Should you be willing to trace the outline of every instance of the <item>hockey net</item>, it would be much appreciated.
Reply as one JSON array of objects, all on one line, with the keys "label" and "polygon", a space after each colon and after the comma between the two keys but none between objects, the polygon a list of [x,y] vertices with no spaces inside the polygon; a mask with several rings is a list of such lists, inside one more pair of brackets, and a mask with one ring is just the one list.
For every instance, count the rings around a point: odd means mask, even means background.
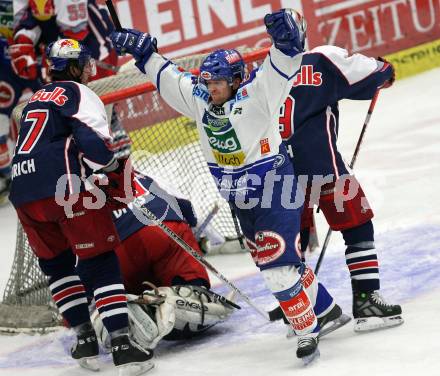
[{"label": "hockey net", "polygon": [[[219,209],[212,219],[210,224],[217,234],[218,242],[217,249],[221,252],[240,252],[235,228],[228,205],[219,195],[202,153],[197,130],[194,122],[175,111],[164,102],[153,85],[146,82],[144,75],[131,65],[116,75],[92,82],[89,86],[98,94],[106,105],[114,134],[128,135],[131,141],[131,156],[136,168],[156,179],[160,185],[163,181],[192,202],[200,224],[217,205]],[[18,224],[16,246],[12,269],[4,292],[3,301],[0,305],[0,332],[6,333],[23,332],[45,332],[56,329],[61,323],[61,318],[51,298],[46,278],[41,271],[20,224]],[[267,49],[241,51],[249,70],[261,62],[267,54]],[[201,54],[174,60],[180,67],[195,73],[205,55]],[[14,110],[13,119],[18,123],[24,106],[20,105]],[[208,243],[206,251],[211,254],[216,250]]]}]

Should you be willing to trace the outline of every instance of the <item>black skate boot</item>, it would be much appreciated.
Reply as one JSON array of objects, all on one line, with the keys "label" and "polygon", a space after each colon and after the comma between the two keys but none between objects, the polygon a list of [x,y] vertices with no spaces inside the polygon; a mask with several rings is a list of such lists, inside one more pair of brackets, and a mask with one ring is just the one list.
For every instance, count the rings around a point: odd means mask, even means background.
[{"label": "black skate boot", "polygon": [[119,376],[135,376],[144,374],[154,367],[154,364],[150,360],[153,356],[153,350],[143,349],[129,339],[128,335],[122,335],[111,340],[113,363],[114,361],[115,366],[119,368]]},{"label": "black skate boot", "polygon": [[307,365],[316,359],[319,358],[320,354],[318,347],[319,340],[318,333],[311,333],[306,335],[298,337],[298,342],[296,354],[297,357],[303,360],[304,364]]},{"label": "black skate boot", "polygon": [[400,305],[387,304],[381,296],[378,291],[366,292],[361,292],[356,290],[356,284],[353,282],[353,316],[355,320],[354,330],[357,332],[362,332],[397,326],[403,323],[404,321],[401,315],[403,313]]},{"label": "black skate boot", "polygon": [[338,329],[348,323],[351,319],[350,317],[342,312],[342,310],[338,304],[335,304],[333,308],[326,314],[318,318],[318,323],[320,327],[319,338],[321,338],[330,333]]},{"label": "black skate boot", "polygon": [[91,330],[83,334],[77,336],[77,342],[71,350],[71,355],[73,359],[77,360],[80,366],[87,369],[94,371],[99,371],[99,366],[97,360],[99,353],[99,348],[97,338],[94,330]]}]

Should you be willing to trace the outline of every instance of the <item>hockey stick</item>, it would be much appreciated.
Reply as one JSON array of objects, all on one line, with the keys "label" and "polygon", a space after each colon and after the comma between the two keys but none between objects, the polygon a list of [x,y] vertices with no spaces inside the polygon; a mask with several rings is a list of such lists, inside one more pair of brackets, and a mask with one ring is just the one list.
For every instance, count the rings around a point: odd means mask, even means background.
[{"label": "hockey stick", "polygon": [[[377,90],[370,103],[364,123],[359,137],[353,154],[352,159],[349,165],[350,169],[353,168],[360,150],[361,145],[363,141],[364,136],[372,114],[379,95],[379,90]],[[326,235],[321,252],[318,259],[316,264],[314,273],[317,275],[319,271],[324,257],[330,240],[331,235],[333,231],[329,228]]]},{"label": "hockey stick", "polygon": [[230,210],[234,225],[235,229],[238,239],[241,249],[244,250],[245,248],[242,235],[240,229],[237,217],[235,211],[235,210],[231,203],[229,203]]},{"label": "hockey stick", "polygon": [[232,289],[235,292],[250,306],[256,310],[259,314],[267,320],[270,321],[268,313],[255,305],[247,295],[240,290],[232,283],[203,257],[162,222],[147,208],[143,204],[142,195],[134,200],[134,206],[139,210],[150,220],[156,225],[169,237],[174,241],[201,264],[209,270]]},{"label": "hockey stick", "polygon": [[218,212],[220,208],[218,204],[218,202],[216,202],[213,208],[202,223],[195,233],[195,236],[198,241],[201,235],[213,218]]},{"label": "hockey stick", "polygon": [[122,29],[122,27],[120,21],[113,4],[112,0],[106,0],[105,2],[110,14],[112,20],[115,27],[116,31],[121,31]]}]

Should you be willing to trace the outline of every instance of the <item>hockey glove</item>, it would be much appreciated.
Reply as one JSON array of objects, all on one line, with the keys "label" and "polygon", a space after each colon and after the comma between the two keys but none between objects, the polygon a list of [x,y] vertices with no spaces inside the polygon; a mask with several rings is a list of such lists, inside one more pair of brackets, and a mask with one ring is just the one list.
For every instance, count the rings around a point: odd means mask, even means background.
[{"label": "hockey glove", "polygon": [[282,10],[266,15],[264,21],[268,33],[271,37],[276,48],[277,48],[285,54],[292,57],[303,51],[300,39],[298,28],[289,10],[281,9]]},{"label": "hockey glove", "polygon": [[102,172],[106,174],[108,179],[108,185],[104,188],[107,198],[107,205],[111,210],[115,210],[125,208],[127,204],[133,201],[136,193],[134,186],[134,173],[129,159],[125,158],[126,159],[120,159],[116,161],[115,168],[109,171],[104,168]]},{"label": "hockey glove", "polygon": [[382,88],[388,88],[393,85],[393,84],[395,80],[395,70],[393,65],[387,60],[379,56],[377,60],[383,63],[383,66],[381,67],[381,71],[384,71],[389,68],[391,69],[391,77],[387,80],[385,81],[381,87]]},{"label": "hockey glove", "polygon": [[8,50],[11,57],[11,64],[14,71],[18,76],[24,79],[33,80],[37,78],[38,74],[38,68],[34,46],[31,39],[25,36],[20,35],[10,46]]},{"label": "hockey glove", "polygon": [[130,53],[134,58],[136,62],[135,64],[141,72],[145,74],[145,65],[153,53],[153,52],[157,52],[157,39],[152,37],[147,33],[143,33],[134,29],[122,29],[122,31],[113,31],[110,36],[117,53],[122,56],[126,52]]}]

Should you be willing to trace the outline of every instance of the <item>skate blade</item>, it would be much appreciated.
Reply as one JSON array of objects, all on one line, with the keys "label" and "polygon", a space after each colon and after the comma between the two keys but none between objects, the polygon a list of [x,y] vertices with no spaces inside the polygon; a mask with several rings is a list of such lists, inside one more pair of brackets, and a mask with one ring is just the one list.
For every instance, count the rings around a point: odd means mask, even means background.
[{"label": "skate blade", "polygon": [[400,314],[395,316],[385,317],[378,317],[360,318],[356,319],[354,327],[354,332],[367,332],[379,330],[393,327],[398,326],[404,323],[404,321]]},{"label": "skate blade", "polygon": [[151,370],[154,366],[154,365],[155,364],[150,361],[145,361],[147,362],[137,363],[132,363],[120,366],[118,368],[119,371],[118,376],[137,376],[142,375],[146,373]]},{"label": "skate blade", "polygon": [[321,338],[347,324],[351,319],[351,317],[343,313],[336,319],[331,321],[330,321],[322,328],[321,329],[319,333],[319,338]]},{"label": "skate blade", "polygon": [[82,358],[77,360],[78,364],[83,368],[96,372],[100,370],[100,369],[97,357],[90,357],[88,358]]},{"label": "skate blade", "polygon": [[307,366],[319,359],[320,355],[320,352],[318,348],[312,354],[302,357],[301,360],[302,360],[304,365]]}]

